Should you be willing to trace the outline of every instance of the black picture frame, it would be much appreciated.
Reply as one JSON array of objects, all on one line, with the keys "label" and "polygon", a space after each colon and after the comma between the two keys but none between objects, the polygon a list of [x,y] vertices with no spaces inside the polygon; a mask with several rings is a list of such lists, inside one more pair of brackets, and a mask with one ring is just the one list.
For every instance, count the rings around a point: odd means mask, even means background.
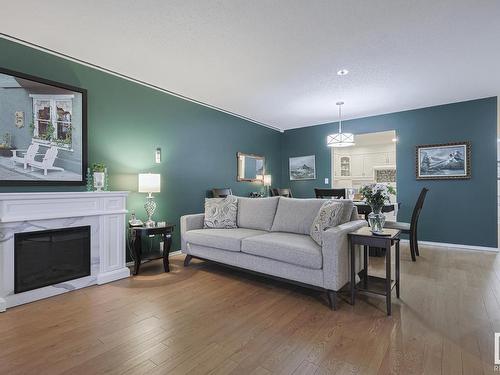
[{"label": "black picture frame", "polygon": [[85,185],[85,176],[88,165],[88,141],[87,112],[88,106],[87,93],[86,89],[36,76],[13,70],[1,67],[0,68],[0,73],[17,77],[23,79],[79,93],[82,95],[82,130],[81,128],[82,139],[81,180],[10,180],[0,179],[0,186],[81,186]]}]

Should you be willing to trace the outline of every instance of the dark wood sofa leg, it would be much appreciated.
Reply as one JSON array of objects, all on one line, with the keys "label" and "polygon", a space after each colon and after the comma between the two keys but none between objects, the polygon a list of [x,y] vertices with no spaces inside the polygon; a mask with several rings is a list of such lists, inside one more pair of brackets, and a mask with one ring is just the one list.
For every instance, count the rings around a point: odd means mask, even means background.
[{"label": "dark wood sofa leg", "polygon": [[337,292],[332,290],[327,290],[327,294],[330,308],[335,311],[337,308],[338,303]]},{"label": "dark wood sofa leg", "polygon": [[184,267],[190,266],[189,265],[189,264],[192,258],[192,256],[188,254],[188,256],[187,254],[184,260]]}]

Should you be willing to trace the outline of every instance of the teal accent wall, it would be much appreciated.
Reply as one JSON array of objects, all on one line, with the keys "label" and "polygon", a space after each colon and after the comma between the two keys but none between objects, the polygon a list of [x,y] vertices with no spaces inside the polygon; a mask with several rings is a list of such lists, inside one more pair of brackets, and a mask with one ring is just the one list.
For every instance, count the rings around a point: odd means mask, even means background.
[{"label": "teal accent wall", "polygon": [[[259,154],[266,157],[266,168],[279,185],[281,170],[281,133],[224,113],[178,98],[85,66],[0,38],[0,66],[9,69],[88,89],[88,151],[89,163],[104,162],[110,171],[110,186],[112,190],[131,190],[128,202],[128,209],[135,209],[139,217],[145,218],[144,208],[145,194],[137,193],[137,174],[141,172],[162,173],[162,192],[157,195],[158,208],[154,219],[167,220],[177,225],[172,250],[179,250],[179,217],[184,214],[202,212],[204,199],[208,190],[214,187],[231,187],[234,194],[247,196],[250,192],[263,190],[261,183],[236,182],[237,166],[236,152]],[[84,190],[84,187],[1,187],[0,192],[17,191],[57,191]],[[162,149],[162,164],[154,164],[154,154],[157,147]]]},{"label": "teal accent wall", "polygon": [[[137,193],[137,174],[141,172],[162,173],[162,192],[157,195],[158,205],[156,219],[165,219],[178,225],[180,215],[201,212],[207,191],[214,187],[231,187],[236,195],[243,195],[263,189],[259,183],[236,182],[236,155],[237,151],[265,155],[267,172],[271,174],[274,187],[290,187],[296,197],[312,197],[314,187],[324,187],[324,177],[331,178],[330,149],[326,147],[326,136],[337,130],[337,124],[333,123],[287,131],[283,134],[221,112],[207,108],[82,65],[21,45],[0,38],[0,66],[6,68],[88,89],[88,150],[89,162],[104,162],[110,170],[110,185],[113,190],[130,190],[128,209],[135,209],[139,217],[145,217],[143,206],[145,195]],[[422,240],[480,246],[497,247],[497,181],[496,176],[497,98],[483,99],[346,121],[345,129],[357,134],[395,129],[399,138],[397,146],[398,174],[398,198],[402,203],[399,219],[409,220],[414,203],[421,188],[426,185],[430,190],[421,218],[420,235]],[[416,181],[415,176],[415,145],[445,143],[456,141],[472,141],[472,176],[470,180],[446,181]],[[317,179],[312,181],[288,181],[288,157],[316,154]],[[0,191],[63,191],[85,189],[61,186],[57,187],[1,187]],[[162,164],[154,164],[154,152],[158,146],[162,151]],[[177,226],[173,247],[174,251],[179,248],[179,232]]]},{"label": "teal accent wall", "polygon": [[[413,207],[421,188],[425,186],[430,189],[420,218],[419,227],[420,240],[478,246],[497,247],[497,179],[496,175],[497,133],[497,97],[483,99],[438,106],[346,121],[344,130],[356,134],[391,130],[395,130],[399,138],[396,149],[398,199],[402,204],[398,220],[409,222]],[[331,178],[331,150],[326,145],[326,135],[339,131],[337,122],[286,131],[283,137],[282,185],[289,185],[295,197],[313,197],[315,187],[329,187],[324,184],[324,178]],[[472,178],[468,180],[439,180],[417,181],[415,177],[415,145],[446,143],[469,140],[472,144]],[[288,157],[310,155],[316,154],[317,179],[306,181],[288,181]]]}]

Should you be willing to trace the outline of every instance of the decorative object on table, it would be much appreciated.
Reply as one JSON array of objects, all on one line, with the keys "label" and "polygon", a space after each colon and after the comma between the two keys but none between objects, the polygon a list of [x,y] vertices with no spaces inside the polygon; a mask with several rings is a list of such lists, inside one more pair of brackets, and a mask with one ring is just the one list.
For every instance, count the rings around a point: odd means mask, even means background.
[{"label": "decorative object on table", "polygon": [[249,195],[250,198],[263,198],[264,196],[265,195],[261,192],[251,192]]},{"label": "decorative object on table", "polygon": [[105,171],[106,169],[104,164],[102,163],[94,163],[92,168],[93,174],[93,185],[96,191],[100,192],[103,190],[105,182]]},{"label": "decorative object on table", "polygon": [[88,191],[92,191],[94,190],[93,181],[93,175],[91,172],[90,168],[87,168],[86,177],[86,190]]},{"label": "decorative object on table", "polygon": [[[175,226],[171,224],[165,223],[165,225],[161,227],[130,227],[131,245],[133,251],[134,269],[133,275],[138,275],[140,267],[142,261],[148,261],[158,259],[163,259],[164,272],[170,272],[169,261],[169,253],[171,248],[172,238],[172,234]],[[157,235],[162,236],[163,248],[160,247],[160,253],[150,254],[146,257],[144,255],[142,251],[142,238],[150,238]]]},{"label": "decorative object on table", "polygon": [[24,112],[22,111],[16,111],[15,114],[15,126],[19,129],[23,128],[24,126]]},{"label": "decorative object on table", "polygon": [[156,226],[159,227],[164,227],[166,226],[166,222],[164,221],[158,221]]},{"label": "decorative object on table", "polygon": [[[16,148],[11,147],[15,153],[2,154],[2,156],[11,156],[11,163],[5,163],[0,171],[0,185],[86,185],[87,155],[87,95],[86,90],[22,73],[0,68],[0,101],[3,105],[0,110],[0,117],[8,120],[0,124],[0,134],[4,134],[8,125],[11,138],[15,139]],[[34,144],[40,146],[36,158],[26,151]],[[21,170],[19,159],[23,159]],[[24,129],[27,122],[30,129]]]},{"label": "decorative object on table", "polygon": [[237,198],[231,195],[224,198],[205,198],[205,205],[204,228],[221,229],[232,229],[237,228]]},{"label": "decorative object on table", "polygon": [[307,180],[316,179],[315,155],[307,155],[309,156],[291,157],[289,159],[289,172],[290,180]]},{"label": "decorative object on table", "polygon": [[342,132],[342,113],[341,109],[344,102],[340,101],[335,104],[338,106],[339,116],[339,122],[338,133],[329,135],[327,137],[327,147],[333,147],[337,148],[355,146],[354,139],[354,135],[351,133],[346,133]]},{"label": "decorative object on table", "polygon": [[471,176],[471,142],[458,142],[453,143],[430,145],[421,145],[416,147],[416,178],[420,180],[423,179],[469,179]]},{"label": "decorative object on table", "polygon": [[388,185],[382,184],[377,184],[364,185],[359,191],[364,197],[366,201],[370,206],[372,211],[368,216],[368,221],[372,231],[375,233],[382,232],[385,222],[385,215],[381,212],[386,202],[390,202],[390,195],[396,193],[393,187]]},{"label": "decorative object on table", "polygon": [[157,206],[152,193],[159,193],[161,190],[161,183],[160,174],[144,173],[138,175],[138,191],[142,193],[148,193],[144,207],[147,215],[149,219],[145,222],[146,227],[154,227],[155,223],[152,219]]},{"label": "decorative object on table", "polygon": [[354,205],[352,201],[346,200],[326,200],[321,207],[311,225],[310,236],[318,245],[322,246],[323,232],[328,229],[350,221],[350,220]]},{"label": "decorative object on table", "polygon": [[139,219],[136,216],[135,210],[131,210],[131,213],[129,221],[129,226],[132,227],[140,227],[144,226],[143,222]]},{"label": "decorative object on table", "polygon": [[261,182],[265,173],[265,158],[259,155],[242,153],[243,152],[237,152],[237,181],[242,182],[242,181],[249,182]]}]

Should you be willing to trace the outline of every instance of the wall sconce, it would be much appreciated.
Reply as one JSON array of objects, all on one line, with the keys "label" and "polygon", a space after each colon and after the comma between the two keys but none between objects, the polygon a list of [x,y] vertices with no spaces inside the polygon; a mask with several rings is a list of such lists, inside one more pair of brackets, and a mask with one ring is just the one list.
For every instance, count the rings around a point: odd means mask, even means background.
[{"label": "wall sconce", "polygon": [[156,148],[155,155],[155,163],[157,164],[161,163],[161,148],[157,147],[159,148]]}]

